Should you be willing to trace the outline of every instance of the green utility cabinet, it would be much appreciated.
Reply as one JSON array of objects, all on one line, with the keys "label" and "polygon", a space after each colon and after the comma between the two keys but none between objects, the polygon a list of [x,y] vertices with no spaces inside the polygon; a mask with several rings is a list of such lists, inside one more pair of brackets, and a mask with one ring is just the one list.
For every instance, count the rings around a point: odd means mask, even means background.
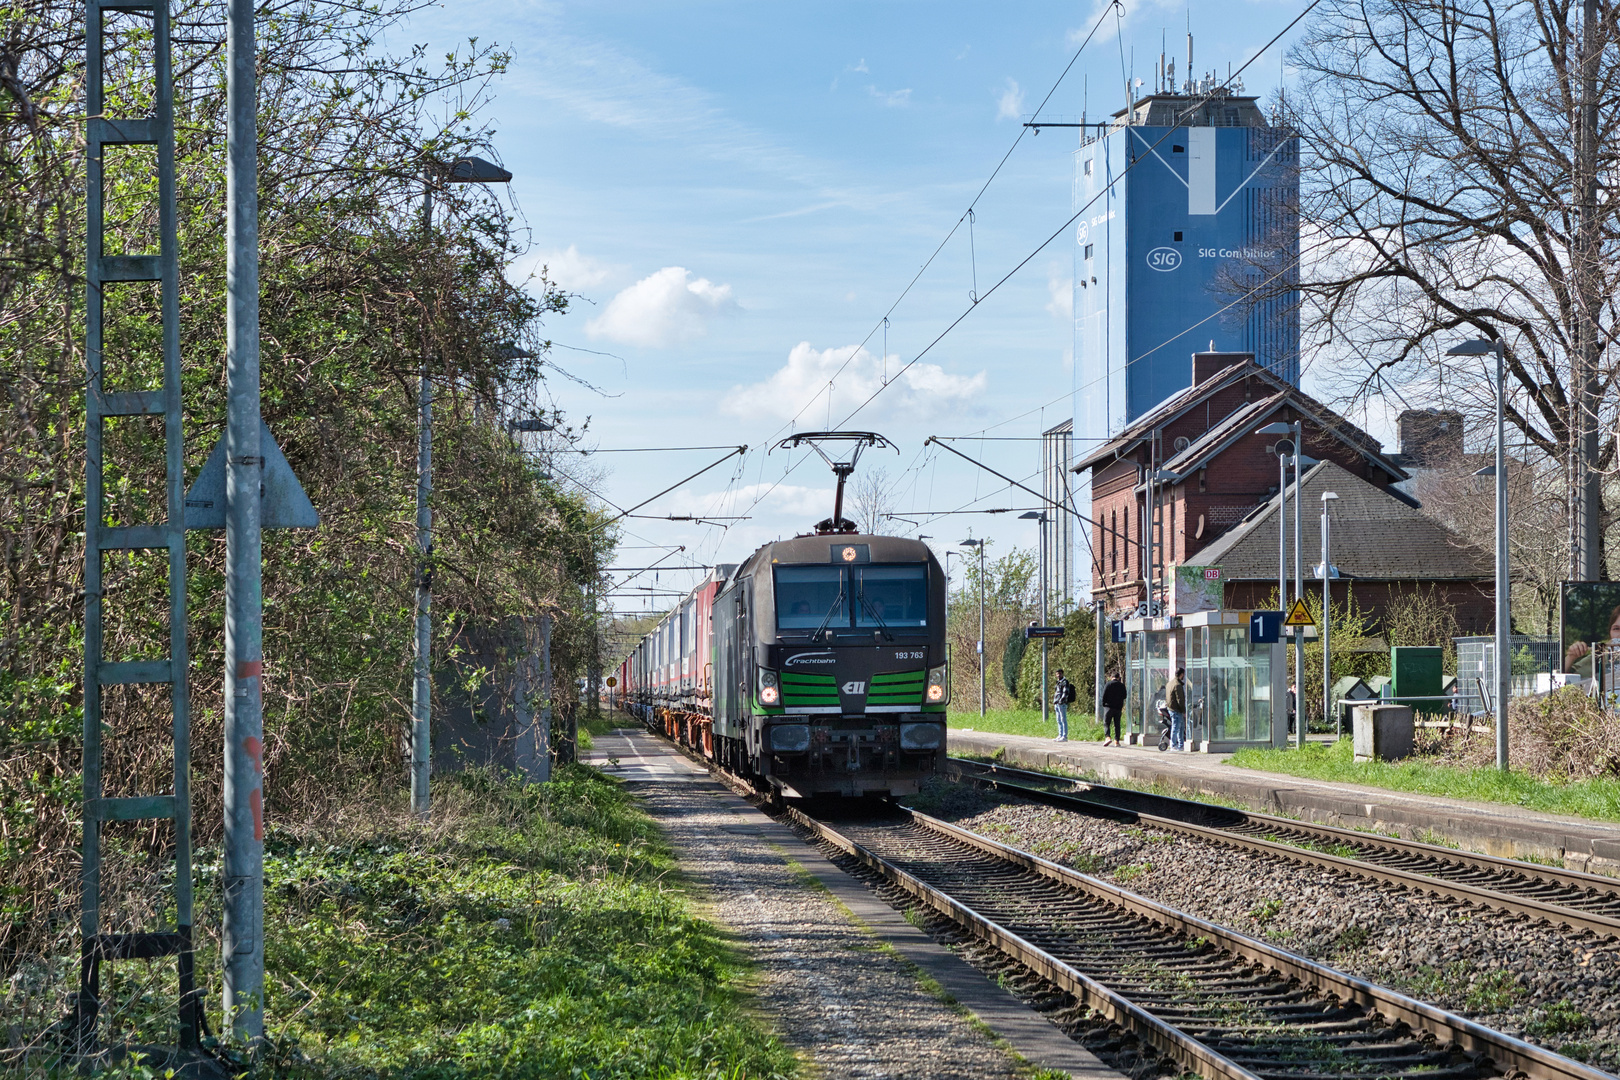
[{"label": "green utility cabinet", "polygon": [[1446,712],[1446,702],[1441,700],[1443,677],[1443,649],[1438,646],[1398,646],[1391,649],[1391,678],[1388,696],[1396,703],[1411,706],[1417,713],[1438,714]]}]

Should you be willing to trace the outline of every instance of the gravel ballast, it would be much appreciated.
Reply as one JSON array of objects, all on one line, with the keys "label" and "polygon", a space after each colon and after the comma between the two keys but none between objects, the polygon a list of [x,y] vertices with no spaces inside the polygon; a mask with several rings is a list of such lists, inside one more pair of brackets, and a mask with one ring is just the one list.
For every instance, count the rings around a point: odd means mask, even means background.
[{"label": "gravel ballast", "polygon": [[1240,851],[1153,828],[1125,825],[941,782],[916,802],[918,809],[1117,884],[1188,913],[1230,927],[1610,1071],[1620,1066],[1620,942],[1403,891],[1265,855]]},{"label": "gravel ballast", "polygon": [[852,922],[842,908],[789,863],[790,854],[761,838],[751,809],[711,783],[649,783],[636,785],[651,815],[663,822],[684,870],[708,902],[713,919],[731,929],[757,969],[756,1000],[781,1038],[814,1063],[817,1078],[937,1077],[946,1080],[994,1080],[1016,1076],[1014,1062],[973,1025],[922,987],[913,968]]}]

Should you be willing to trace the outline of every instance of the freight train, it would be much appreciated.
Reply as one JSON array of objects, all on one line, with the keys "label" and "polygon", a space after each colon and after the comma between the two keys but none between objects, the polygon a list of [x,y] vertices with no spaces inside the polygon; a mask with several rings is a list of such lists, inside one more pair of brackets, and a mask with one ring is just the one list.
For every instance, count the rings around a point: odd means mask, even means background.
[{"label": "freight train", "polygon": [[765,545],[740,564],[719,566],[634,647],[616,672],[624,706],[643,722],[776,797],[911,795],[944,765],[950,680],[945,631],[946,578],[928,545],[917,540],[855,533],[839,513],[841,497],[833,516],[818,533]]}]

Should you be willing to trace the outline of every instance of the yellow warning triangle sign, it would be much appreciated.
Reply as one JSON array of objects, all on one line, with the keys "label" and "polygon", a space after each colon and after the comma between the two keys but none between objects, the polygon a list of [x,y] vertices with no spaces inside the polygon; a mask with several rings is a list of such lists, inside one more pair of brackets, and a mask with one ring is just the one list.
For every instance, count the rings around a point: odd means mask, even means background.
[{"label": "yellow warning triangle sign", "polygon": [[1284,621],[1284,625],[1291,626],[1314,626],[1315,622],[1309,612],[1303,599],[1295,599]]}]

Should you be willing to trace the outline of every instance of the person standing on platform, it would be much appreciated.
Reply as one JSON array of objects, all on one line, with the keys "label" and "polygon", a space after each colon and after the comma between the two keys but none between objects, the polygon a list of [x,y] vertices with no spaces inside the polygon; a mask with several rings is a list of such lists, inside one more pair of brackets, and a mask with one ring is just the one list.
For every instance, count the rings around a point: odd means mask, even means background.
[{"label": "person standing on platform", "polygon": [[1123,745],[1122,732],[1122,715],[1127,695],[1127,689],[1118,671],[1109,672],[1109,680],[1104,687],[1100,704],[1105,737],[1102,745]]},{"label": "person standing on platform", "polygon": [[1165,687],[1165,705],[1171,716],[1171,730],[1170,735],[1171,749],[1175,751],[1183,751],[1187,750],[1186,739],[1186,689],[1184,668],[1178,668],[1173,679]]},{"label": "person standing on platform", "polygon": [[1067,741],[1068,731],[1066,713],[1068,705],[1075,700],[1075,692],[1073,686],[1068,682],[1062,669],[1057,669],[1056,682],[1053,693],[1052,703],[1058,728],[1058,734],[1055,741]]}]

